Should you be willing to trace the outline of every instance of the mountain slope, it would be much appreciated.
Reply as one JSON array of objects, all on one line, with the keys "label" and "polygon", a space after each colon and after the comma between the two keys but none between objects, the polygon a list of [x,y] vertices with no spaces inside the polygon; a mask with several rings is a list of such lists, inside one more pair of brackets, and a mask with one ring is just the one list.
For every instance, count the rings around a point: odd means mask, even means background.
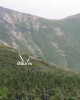
[{"label": "mountain slope", "polygon": [[12,47],[20,49],[24,51],[30,52],[32,54],[40,57],[55,64],[68,67],[74,70],[80,71],[80,35],[80,14],[72,16],[69,17],[61,20],[51,20],[40,18],[36,16],[27,14],[25,14],[11,10],[0,7],[0,42],[6,44],[4,45],[9,45]]},{"label": "mountain slope", "polygon": [[[17,61],[21,61],[21,60],[19,56],[19,52],[15,49],[5,46],[1,44],[0,45],[0,99],[3,100],[7,99],[10,100],[18,100],[16,99],[23,100],[63,100],[80,100],[80,73],[77,73],[70,70],[64,67],[59,67],[61,66],[54,65],[48,62],[43,61],[42,59],[33,57],[35,59],[30,59],[30,60],[32,63],[32,65],[20,65],[22,66],[17,65]],[[21,51],[20,53],[24,60],[26,61],[30,55],[26,53]]]}]

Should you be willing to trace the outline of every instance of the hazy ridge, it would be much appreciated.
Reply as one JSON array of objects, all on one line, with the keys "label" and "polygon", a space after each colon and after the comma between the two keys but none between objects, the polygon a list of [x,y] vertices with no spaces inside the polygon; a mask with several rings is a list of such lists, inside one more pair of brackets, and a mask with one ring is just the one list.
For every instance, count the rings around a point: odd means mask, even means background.
[{"label": "hazy ridge", "polygon": [[27,14],[22,13],[0,7],[0,42],[10,46],[21,50],[26,51],[36,56],[38,56],[44,59],[45,60],[49,61],[55,64],[68,67],[74,70],[80,71],[80,14],[79,14],[72,16],[66,18],[61,20],[50,20],[38,17],[33,15]]}]

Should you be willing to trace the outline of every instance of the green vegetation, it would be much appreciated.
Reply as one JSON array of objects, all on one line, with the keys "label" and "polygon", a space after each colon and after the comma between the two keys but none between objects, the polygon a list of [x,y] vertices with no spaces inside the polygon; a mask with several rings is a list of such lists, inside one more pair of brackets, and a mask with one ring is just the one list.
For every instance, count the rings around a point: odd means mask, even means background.
[{"label": "green vegetation", "polygon": [[[13,49],[9,47],[3,46],[5,45],[0,45],[0,100],[80,100],[80,73],[77,73],[70,70],[65,67],[61,67],[50,63],[48,62],[46,62],[41,59],[37,58],[37,60],[33,59],[34,60],[30,59],[31,63],[32,61],[32,66],[17,66],[17,61],[20,61],[20,59],[17,52],[19,52],[15,49]],[[22,52],[21,53],[25,61],[28,59],[29,54]]]}]

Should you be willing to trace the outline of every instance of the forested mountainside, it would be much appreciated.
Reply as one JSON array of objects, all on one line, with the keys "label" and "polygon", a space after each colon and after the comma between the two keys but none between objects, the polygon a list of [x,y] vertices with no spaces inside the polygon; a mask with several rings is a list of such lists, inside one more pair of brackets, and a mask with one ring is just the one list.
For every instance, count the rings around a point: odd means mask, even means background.
[{"label": "forested mountainside", "polygon": [[78,71],[80,71],[80,14],[79,14],[72,16],[66,18],[61,20],[50,20],[38,17],[33,15],[27,14],[26,14],[19,12],[11,10],[1,7],[0,8],[0,42],[15,48],[22,50],[26,52],[26,51],[34,55],[34,56],[38,56],[45,60],[49,61],[55,64],[62,65],[60,66],[65,66],[71,69]]},{"label": "forested mountainside", "polygon": [[29,57],[30,55],[30,62],[32,62],[32,65],[17,65],[17,61],[21,61],[20,57],[19,56],[18,50],[14,49],[10,47],[5,46],[1,44],[0,45],[0,100],[80,100],[80,73],[74,72],[65,67],[58,66],[53,64],[49,62],[47,62],[39,58],[39,57],[37,58],[25,52],[21,51],[20,52],[20,53],[23,58],[25,62]]}]

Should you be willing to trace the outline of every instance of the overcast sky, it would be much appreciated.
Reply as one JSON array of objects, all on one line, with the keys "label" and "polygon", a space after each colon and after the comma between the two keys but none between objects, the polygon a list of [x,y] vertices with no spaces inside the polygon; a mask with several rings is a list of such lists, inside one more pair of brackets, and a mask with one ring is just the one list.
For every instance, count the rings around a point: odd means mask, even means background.
[{"label": "overcast sky", "polygon": [[72,15],[79,13],[80,13],[80,0],[0,0],[0,6],[1,6],[12,9],[18,11],[31,14],[46,18],[51,19],[61,19],[66,17]]}]

